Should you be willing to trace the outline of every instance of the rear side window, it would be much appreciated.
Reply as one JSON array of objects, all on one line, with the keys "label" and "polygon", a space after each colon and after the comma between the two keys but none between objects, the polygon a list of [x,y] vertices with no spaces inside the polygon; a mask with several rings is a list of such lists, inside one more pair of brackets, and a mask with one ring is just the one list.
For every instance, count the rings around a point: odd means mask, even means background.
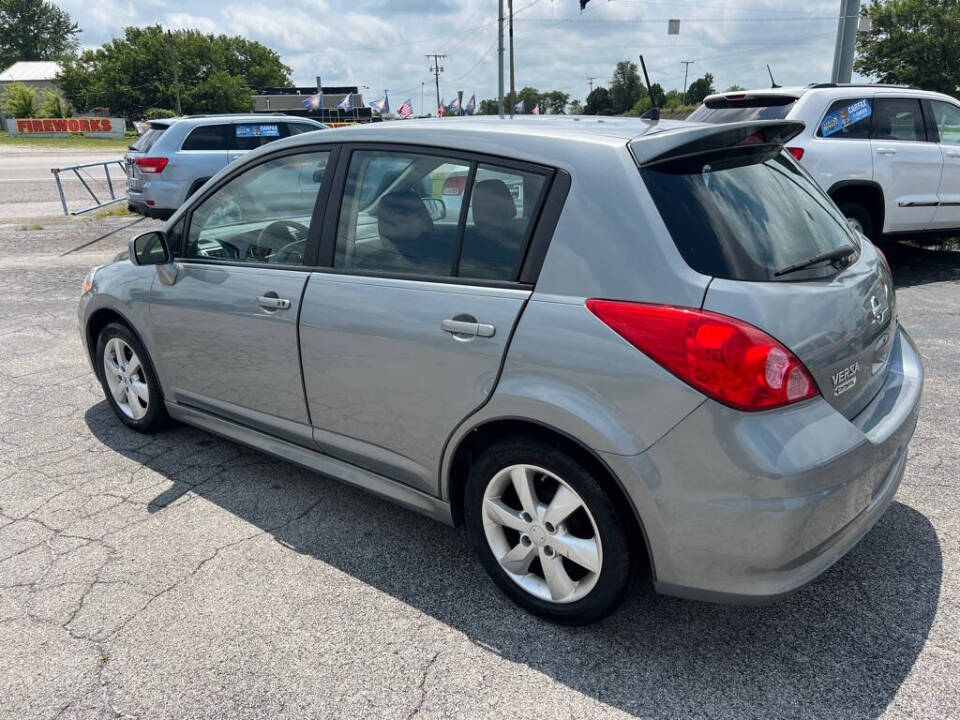
[{"label": "rear side window", "polygon": [[233,126],[233,140],[232,149],[241,150],[251,150],[280,138],[283,124],[274,122],[272,123],[241,123]]},{"label": "rear side window", "polygon": [[232,125],[206,125],[194,128],[183,142],[181,150],[227,150],[229,146],[229,135]]},{"label": "rear side window", "polygon": [[926,141],[926,134],[923,117],[919,100],[906,98],[878,98],[875,102],[872,138],[880,140],[919,141]]},{"label": "rear side window", "polygon": [[288,123],[289,131],[289,135],[291,136],[322,129],[312,124],[304,123]]},{"label": "rear side window", "polygon": [[860,246],[842,215],[810,176],[776,149],[766,146],[762,148],[736,148],[680,158],[641,168],[643,179],[679,251],[689,266],[703,274],[727,279],[751,281],[801,280],[828,276],[836,272],[828,265],[779,277],[776,272],[847,245]]},{"label": "rear side window", "polygon": [[872,100],[864,98],[838,100],[829,107],[818,127],[817,137],[844,139],[866,139],[870,138],[871,120],[873,111]]},{"label": "rear side window", "polygon": [[741,100],[733,100],[723,97],[708,101],[689,116],[686,120],[714,124],[745,121],[773,119],[785,119],[796,102],[796,97],[781,95],[770,95],[745,98]]}]

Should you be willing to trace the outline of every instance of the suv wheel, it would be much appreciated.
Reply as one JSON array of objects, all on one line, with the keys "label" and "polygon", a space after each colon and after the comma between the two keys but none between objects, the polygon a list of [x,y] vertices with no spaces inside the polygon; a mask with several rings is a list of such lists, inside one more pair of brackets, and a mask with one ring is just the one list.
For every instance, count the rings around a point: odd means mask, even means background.
[{"label": "suv wheel", "polygon": [[627,589],[631,564],[625,530],[611,501],[593,475],[577,461],[549,444],[535,441],[513,440],[494,444],[481,455],[472,467],[465,494],[465,518],[468,535],[487,572],[506,595],[531,613],[554,622],[574,625],[592,622],[606,616],[619,605]]},{"label": "suv wheel", "polygon": [[869,211],[863,206],[858,203],[846,201],[838,204],[839,208],[851,226],[872,241],[876,240],[874,233],[874,224],[873,219]]},{"label": "suv wheel", "polygon": [[169,421],[160,389],[155,376],[150,358],[141,343],[127,327],[118,323],[110,323],[99,334],[96,352],[97,369],[106,398],[117,417],[127,426],[144,433],[152,433],[164,428]]}]

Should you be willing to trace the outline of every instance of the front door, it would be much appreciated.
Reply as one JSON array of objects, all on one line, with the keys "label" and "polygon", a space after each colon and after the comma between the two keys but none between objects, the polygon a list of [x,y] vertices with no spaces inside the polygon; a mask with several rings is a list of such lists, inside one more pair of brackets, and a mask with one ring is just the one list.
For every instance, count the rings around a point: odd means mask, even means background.
[{"label": "front door", "polygon": [[874,105],[871,144],[874,157],[874,179],[884,189],[885,209],[884,232],[917,232],[926,229],[933,220],[937,208],[942,162],[940,149],[935,143],[927,142],[924,120],[919,100],[905,97],[877,97]]},{"label": "front door", "polygon": [[[330,270],[316,273],[307,285],[301,316],[301,341],[306,393],[317,442],[324,452],[435,494],[442,448],[453,429],[492,394],[510,335],[532,289],[517,282],[524,252],[550,172],[504,161],[500,164],[477,162],[464,155],[412,151],[354,150],[350,159]],[[454,183],[463,190],[454,204],[443,191]]]},{"label": "front door", "polygon": [[952,103],[935,100],[929,103],[939,138],[939,145],[943,160],[943,169],[939,187],[938,197],[939,203],[930,229],[943,230],[960,229],[960,107]]},{"label": "front door", "polygon": [[309,422],[303,391],[297,341],[297,317],[309,272],[305,267],[319,220],[314,220],[329,157],[328,150],[284,154],[264,161],[235,176],[199,202],[189,213],[175,281],[167,285],[158,277],[151,290],[150,313],[155,352],[170,400],[195,407],[300,442],[309,443]]}]

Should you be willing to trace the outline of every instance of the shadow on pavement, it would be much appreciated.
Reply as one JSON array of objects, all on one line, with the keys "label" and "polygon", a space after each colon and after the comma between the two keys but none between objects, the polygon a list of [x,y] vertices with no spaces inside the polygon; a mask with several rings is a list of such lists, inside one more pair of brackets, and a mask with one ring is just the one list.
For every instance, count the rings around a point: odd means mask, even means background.
[{"label": "shadow on pavement", "polygon": [[549,625],[517,609],[497,591],[473,556],[462,529],[450,528],[323,477],[193,429],[178,428],[148,440],[122,427],[103,401],[85,413],[89,429],[102,443],[168,477],[172,486],[151,501],[148,511],[158,513],[189,492],[271,533],[283,545],[328,564],[464,633],[471,641],[623,711],[642,717],[798,717],[875,718],[886,709],[920,653],[937,611],[943,562],[938,539],[926,516],[896,501],[859,545],[817,581],[777,604],[758,607],[721,606],[657,596],[646,580],[637,580],[625,607],[602,623],[584,628],[566,628]]},{"label": "shadow on pavement", "polygon": [[937,245],[922,247],[903,243],[887,244],[882,247],[890,265],[896,289],[937,282],[960,280],[960,250]]}]

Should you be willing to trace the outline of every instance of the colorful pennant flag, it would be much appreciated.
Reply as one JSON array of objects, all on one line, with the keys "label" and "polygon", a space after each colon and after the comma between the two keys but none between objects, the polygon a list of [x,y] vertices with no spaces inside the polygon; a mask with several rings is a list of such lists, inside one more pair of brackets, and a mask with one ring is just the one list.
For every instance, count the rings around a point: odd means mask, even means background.
[{"label": "colorful pennant flag", "polygon": [[353,108],[352,94],[347,94],[342,101],[338,103],[337,108],[341,109],[348,112],[352,110]]},{"label": "colorful pennant flag", "polygon": [[455,97],[448,106],[448,108],[451,112],[455,114],[459,114],[460,102],[459,97]]},{"label": "colorful pennant flag", "polygon": [[536,115],[540,115],[540,108],[539,104],[536,104],[533,109],[531,114]]},{"label": "colorful pennant flag", "polygon": [[476,110],[476,104],[475,95],[471,95],[468,101],[464,106],[464,113],[467,115],[473,115]]},{"label": "colorful pennant flag", "polygon": [[384,97],[377,100],[373,100],[369,102],[369,106],[379,114],[387,113],[390,111],[387,91],[385,91]]},{"label": "colorful pennant flag", "polygon": [[412,105],[410,99],[408,99],[402,103],[397,112],[398,116],[402,119],[406,119],[410,118],[413,114]]},{"label": "colorful pennant flag", "polygon": [[322,108],[322,92],[307,97],[302,100],[303,106],[308,110],[317,111]]},{"label": "colorful pennant flag", "polygon": [[443,116],[444,102],[441,98],[438,108],[437,112],[437,116],[438,118],[442,118]]},{"label": "colorful pennant flag", "polygon": [[514,112],[518,114],[523,114],[525,111],[525,104],[523,98],[517,103],[515,104],[514,108]]}]

